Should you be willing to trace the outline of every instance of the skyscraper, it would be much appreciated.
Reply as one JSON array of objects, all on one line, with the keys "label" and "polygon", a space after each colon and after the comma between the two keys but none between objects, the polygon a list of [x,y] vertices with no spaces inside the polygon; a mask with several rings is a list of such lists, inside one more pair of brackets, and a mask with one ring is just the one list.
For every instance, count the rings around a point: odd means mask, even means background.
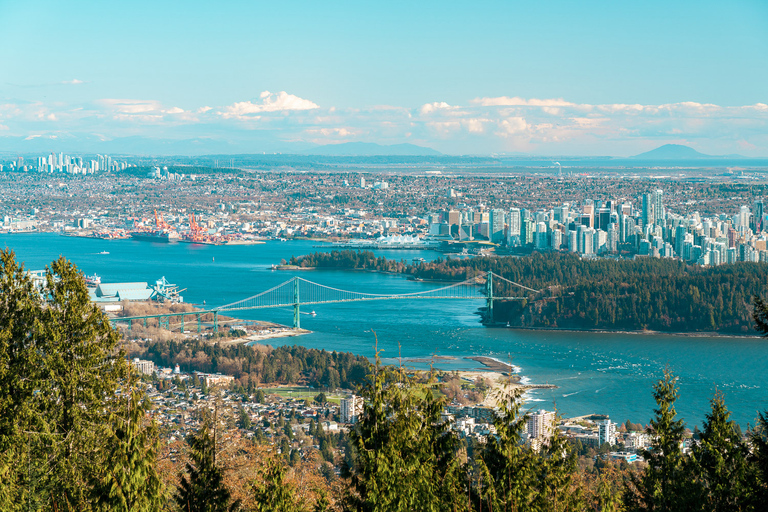
[{"label": "skyscraper", "polygon": [[654,222],[660,225],[664,225],[664,217],[663,194],[663,190],[659,189],[653,192],[654,219]]},{"label": "skyscraper", "polygon": [[501,243],[504,239],[505,214],[503,210],[499,209],[493,209],[490,211],[489,228],[489,240],[494,243]]},{"label": "skyscraper", "polygon": [[751,225],[753,232],[757,233],[761,233],[764,228],[764,204],[762,200],[755,200],[753,204],[752,220]]},{"label": "skyscraper", "polygon": [[653,198],[652,198],[651,194],[642,194],[642,215],[641,219],[643,224],[643,228],[652,225],[655,221]]}]

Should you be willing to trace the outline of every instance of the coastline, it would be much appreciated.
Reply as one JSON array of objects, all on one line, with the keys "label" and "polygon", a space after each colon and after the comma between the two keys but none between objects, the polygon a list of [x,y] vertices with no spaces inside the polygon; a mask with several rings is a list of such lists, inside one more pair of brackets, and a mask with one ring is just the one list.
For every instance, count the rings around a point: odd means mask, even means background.
[{"label": "coastline", "polygon": [[293,337],[311,333],[311,331],[304,329],[299,329],[285,328],[273,332],[261,334],[259,333],[253,334],[243,337],[225,341],[226,342],[218,342],[226,346],[242,344],[249,346],[258,344],[262,341],[278,338]]},{"label": "coastline", "polygon": [[682,337],[719,338],[726,338],[743,339],[752,338],[759,339],[763,337],[756,334],[745,334],[741,335],[733,333],[703,332],[696,331],[684,332],[674,332],[662,331],[642,330],[594,329],[561,328],[545,327],[532,327],[512,326],[508,327],[499,323],[498,325],[486,326],[489,328],[530,331],[549,332],[563,332],[584,333],[607,334],[646,335],[676,336]]}]

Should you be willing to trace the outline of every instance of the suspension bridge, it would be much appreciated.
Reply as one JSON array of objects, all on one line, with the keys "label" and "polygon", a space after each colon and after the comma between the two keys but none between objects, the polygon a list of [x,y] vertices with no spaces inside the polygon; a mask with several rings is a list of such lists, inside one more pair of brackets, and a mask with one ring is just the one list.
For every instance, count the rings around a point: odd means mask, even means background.
[{"label": "suspension bridge", "polygon": [[396,300],[485,300],[486,306],[484,322],[492,323],[494,302],[498,300],[526,300],[528,296],[499,296],[494,293],[494,283],[512,285],[502,287],[507,290],[512,287],[529,292],[538,293],[538,291],[507,279],[492,272],[485,272],[470,279],[441,287],[409,293],[385,294],[344,290],[313,282],[297,276],[269,289],[247,298],[207,310],[176,313],[167,313],[128,317],[118,317],[110,319],[111,324],[127,323],[129,330],[134,321],[142,322],[146,326],[149,319],[157,319],[158,327],[171,330],[171,319],[179,320],[180,331],[184,332],[185,319],[192,317],[197,324],[197,333],[201,332],[204,322],[212,322],[213,331],[218,331],[219,323],[219,315],[249,310],[272,308],[293,308],[293,328],[300,329],[301,306],[367,301]]}]

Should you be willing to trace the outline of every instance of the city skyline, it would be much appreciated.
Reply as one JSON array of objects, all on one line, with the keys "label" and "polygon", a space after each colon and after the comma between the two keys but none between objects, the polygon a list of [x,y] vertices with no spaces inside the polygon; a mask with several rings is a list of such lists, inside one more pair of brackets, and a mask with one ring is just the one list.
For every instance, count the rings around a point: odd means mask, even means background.
[{"label": "city skyline", "polygon": [[221,6],[135,3],[130,10],[87,2],[64,6],[45,1],[0,6],[5,28],[0,37],[0,65],[5,72],[0,84],[0,151],[58,150],[59,143],[80,151],[99,151],[100,144],[126,145],[124,153],[177,154],[268,152],[306,152],[319,145],[347,142],[412,143],[451,155],[505,153],[632,156],[667,143],[683,144],[712,155],[768,156],[768,100],[765,96],[768,6],[761,2],[746,0],[725,5],[713,2],[650,3],[641,9],[591,2],[574,6],[556,0],[535,6],[499,2],[369,6],[342,3],[327,5],[299,2],[275,7],[229,1]]}]

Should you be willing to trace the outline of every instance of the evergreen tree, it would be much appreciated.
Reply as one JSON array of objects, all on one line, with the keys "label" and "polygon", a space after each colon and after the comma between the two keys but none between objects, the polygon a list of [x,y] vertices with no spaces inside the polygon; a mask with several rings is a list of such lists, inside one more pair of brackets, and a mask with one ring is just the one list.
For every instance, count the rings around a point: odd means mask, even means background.
[{"label": "evergreen tree", "polygon": [[186,464],[186,474],[182,476],[174,498],[180,509],[189,512],[225,512],[239,509],[239,502],[231,503],[230,493],[223,483],[223,472],[216,464],[216,448],[215,433],[213,437],[206,421],[198,432],[187,436],[187,443],[189,444],[191,461]]},{"label": "evergreen tree", "polygon": [[43,436],[51,467],[47,470],[49,486],[54,507],[84,509],[88,502],[88,478],[101,461],[103,439],[95,434],[106,422],[117,388],[127,375],[128,367],[124,355],[116,350],[120,335],[110,325],[104,313],[90,301],[82,274],[67,260],[60,258],[47,269],[44,292],[46,303],[34,325],[33,332],[37,349],[42,354],[41,369],[45,377],[38,382],[35,397],[38,408],[45,420],[48,434]]},{"label": "evergreen tree", "polygon": [[298,498],[294,487],[285,481],[286,467],[281,457],[270,457],[259,471],[259,476],[252,486],[256,512],[301,512],[305,510]]},{"label": "evergreen tree", "polygon": [[467,506],[466,494],[461,492],[466,478],[459,477],[461,468],[457,456],[457,439],[441,416],[445,403],[443,398],[436,397],[430,385],[419,388],[402,368],[382,368],[378,356],[369,383],[363,390],[362,394],[366,400],[363,415],[349,436],[350,442],[357,456],[352,465],[344,470],[351,480],[351,492],[347,499],[350,509],[362,511],[419,511],[464,510]]},{"label": "evergreen tree", "polygon": [[489,437],[479,460],[479,473],[476,486],[478,508],[490,510],[525,510],[532,509],[537,493],[536,485],[535,454],[530,448],[525,446],[522,440],[527,417],[520,415],[521,402],[519,393],[512,393],[501,404],[499,413],[493,418],[497,435]]},{"label": "evergreen tree", "polygon": [[711,401],[712,410],[707,416],[703,430],[700,435],[700,442],[694,452],[697,472],[703,491],[702,495],[704,502],[701,510],[721,512],[746,510],[750,500],[752,475],[747,462],[747,450],[732,420],[729,420],[730,412],[726,409],[722,394],[718,392]]},{"label": "evergreen tree", "polygon": [[94,501],[106,511],[150,512],[160,509],[162,494],[162,485],[156,470],[157,430],[154,424],[144,426],[145,414],[147,407],[141,400],[144,394],[134,389],[128,400],[125,414],[114,414],[107,425],[107,442],[108,452],[96,478],[93,495]]},{"label": "evergreen tree", "polygon": [[756,473],[753,485],[752,505],[754,505],[755,510],[759,510],[760,506],[768,503],[768,414],[764,413],[760,413],[757,420],[757,425],[749,434],[750,442],[752,449],[749,460],[753,469]]},{"label": "evergreen tree", "polygon": [[754,296],[753,299],[753,314],[752,314],[756,329],[764,335],[762,336],[768,337],[768,306],[759,296]]},{"label": "evergreen tree", "polygon": [[684,432],[684,424],[682,419],[676,419],[674,403],[678,396],[677,379],[666,369],[663,378],[654,387],[654,398],[658,407],[647,431],[653,439],[650,450],[645,450],[643,455],[647,462],[646,471],[638,478],[633,475],[631,484],[626,487],[624,494],[624,502],[628,511],[647,511],[676,512],[688,510],[700,510],[698,490],[693,480],[692,469],[681,448]]},{"label": "evergreen tree", "polygon": [[475,481],[472,497],[476,509],[493,510],[571,511],[582,510],[585,504],[573,481],[576,461],[575,455],[571,453],[566,441],[552,426],[552,435],[536,450],[524,443],[523,437],[527,416],[519,414],[522,402],[520,392],[513,392],[502,400],[499,411],[494,420],[496,435],[490,436],[478,459],[479,474]]},{"label": "evergreen tree", "polygon": [[41,367],[42,353],[38,350],[33,336],[32,327],[42,308],[41,296],[35,291],[30,277],[16,261],[14,253],[4,249],[0,254],[0,510],[16,510],[43,507],[33,496],[38,473],[43,470],[32,459],[30,448],[37,445],[31,433],[45,428],[40,416],[35,410],[34,396],[40,382],[44,377]]}]

